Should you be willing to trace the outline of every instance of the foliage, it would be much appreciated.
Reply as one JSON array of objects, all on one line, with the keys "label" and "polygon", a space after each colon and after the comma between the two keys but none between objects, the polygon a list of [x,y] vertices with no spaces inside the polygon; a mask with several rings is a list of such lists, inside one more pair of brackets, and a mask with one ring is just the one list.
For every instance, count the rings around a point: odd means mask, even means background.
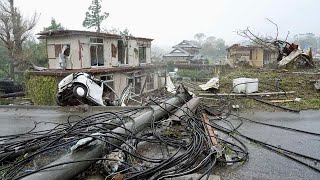
[{"label": "foliage", "polygon": [[207,77],[211,77],[212,74],[213,73],[207,70],[201,70],[185,69],[179,69],[177,72],[178,75],[182,77],[188,77],[192,79],[190,80],[193,80],[200,81]]},{"label": "foliage", "polygon": [[95,27],[97,30],[97,32],[100,32],[100,29],[102,21],[106,19],[109,15],[109,13],[104,12],[103,14],[101,11],[101,0],[92,0],[92,3],[88,9],[88,10],[86,13],[86,15],[85,20],[84,20],[82,25],[87,28]]},{"label": "foliage", "polygon": [[9,58],[7,50],[3,44],[4,43],[0,41],[0,78],[5,78],[10,76],[8,69],[9,69]]},{"label": "foliage", "polygon": [[125,30],[120,30],[119,28],[113,27],[109,29],[105,28],[103,28],[102,31],[107,33],[114,34],[122,36],[133,36],[130,32],[128,28],[123,29]]},{"label": "foliage", "polygon": [[55,19],[53,18],[51,18],[51,22],[50,26],[44,28],[44,31],[48,31],[59,30],[64,30],[65,28],[60,24],[62,23],[57,23]]},{"label": "foliage", "polygon": [[194,41],[192,42],[201,47],[200,53],[209,59],[213,60],[217,60],[221,58],[226,56],[226,51],[227,45],[226,47],[225,42],[223,39],[214,37],[215,36],[210,36],[206,38],[206,35],[203,33],[197,33],[194,37]]},{"label": "foliage", "polygon": [[31,99],[34,104],[39,105],[55,105],[55,96],[57,92],[57,79],[56,77],[46,76],[40,76],[30,75],[26,74],[26,88],[27,96]]},{"label": "foliage", "polygon": [[319,47],[318,38],[314,35],[316,34],[310,33],[305,33],[307,34],[303,34],[297,35],[296,34],[295,39],[298,43],[301,48],[305,50],[309,48],[310,47],[314,48],[315,50],[319,49]]},{"label": "foliage", "polygon": [[30,19],[26,19],[22,14],[18,8],[14,4],[14,0],[0,0],[0,39],[4,44],[7,50],[9,57],[9,72],[10,76],[14,79],[14,74],[15,68],[22,66],[20,65],[25,65],[25,60],[23,54],[23,44],[31,35],[31,30],[35,27],[37,20],[37,14],[35,13]]},{"label": "foliage", "polygon": [[1,98],[0,101],[0,105],[8,105],[13,103],[13,100],[11,99],[5,98]]},{"label": "foliage", "polygon": [[171,61],[167,62],[166,66],[167,64],[167,71],[169,72],[173,72],[175,67],[174,64],[174,62]]},{"label": "foliage", "polygon": [[36,40],[29,40],[25,43],[24,48],[25,55],[24,53],[24,55],[28,62],[32,63],[38,66],[42,66],[47,67],[48,65],[46,47],[46,42],[42,40],[41,39],[38,43]]},{"label": "foliage", "polygon": [[151,57],[152,61],[161,61],[164,54],[165,55],[167,52],[165,50],[158,46],[154,46],[153,44],[151,52]]},{"label": "foliage", "polygon": [[203,33],[198,33],[194,35],[194,38],[198,44],[199,45],[201,46],[202,45],[204,40],[205,40],[206,35]]}]

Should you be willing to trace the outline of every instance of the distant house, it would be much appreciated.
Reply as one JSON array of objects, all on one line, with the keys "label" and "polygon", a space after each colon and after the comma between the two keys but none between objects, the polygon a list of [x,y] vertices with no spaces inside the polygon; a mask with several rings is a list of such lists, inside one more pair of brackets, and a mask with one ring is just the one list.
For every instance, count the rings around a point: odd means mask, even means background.
[{"label": "distant house", "polygon": [[179,64],[208,64],[208,59],[204,57],[200,54],[200,47],[192,43],[191,41],[183,40],[182,42],[172,47],[175,48],[169,53],[163,56],[163,60],[166,62],[173,62]]},{"label": "distant house", "polygon": [[121,36],[113,34],[91,32],[87,31],[67,30],[58,30],[38,33],[40,39],[46,39],[48,62],[49,66],[48,70],[30,72],[36,75],[51,76],[55,76],[60,79],[72,73],[79,72],[86,72],[106,82],[109,86],[113,88],[117,95],[120,96],[123,90],[130,84],[132,85],[135,93],[139,94],[151,91],[165,86],[159,75],[162,67],[151,64],[151,43],[153,39],[129,36]]},{"label": "distant house", "polygon": [[269,64],[274,63],[277,61],[278,53],[277,51],[270,49],[258,46],[243,46],[239,44],[235,44],[228,48],[227,49],[227,58],[230,64],[234,66],[247,64],[254,67],[262,67]]}]

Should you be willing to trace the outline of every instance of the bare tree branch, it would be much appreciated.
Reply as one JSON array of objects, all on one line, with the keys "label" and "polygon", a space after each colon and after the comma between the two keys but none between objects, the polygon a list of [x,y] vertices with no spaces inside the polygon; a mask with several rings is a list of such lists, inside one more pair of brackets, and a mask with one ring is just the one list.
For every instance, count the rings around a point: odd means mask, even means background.
[{"label": "bare tree branch", "polygon": [[290,34],[290,32],[289,30],[284,41],[288,41],[287,40]]},{"label": "bare tree branch", "polygon": [[268,18],[266,18],[269,22],[275,25],[276,27],[277,32],[275,40],[278,40],[279,30],[278,25],[272,21]]},{"label": "bare tree branch", "polygon": [[9,56],[10,62],[10,72],[12,77],[14,72],[13,66],[14,67],[25,64],[25,59],[23,49],[23,45],[26,40],[31,36],[31,32],[35,26],[38,20],[38,16],[35,12],[31,18],[26,18],[22,16],[22,14],[17,7],[14,6],[14,0],[0,0],[0,39],[6,47]]}]

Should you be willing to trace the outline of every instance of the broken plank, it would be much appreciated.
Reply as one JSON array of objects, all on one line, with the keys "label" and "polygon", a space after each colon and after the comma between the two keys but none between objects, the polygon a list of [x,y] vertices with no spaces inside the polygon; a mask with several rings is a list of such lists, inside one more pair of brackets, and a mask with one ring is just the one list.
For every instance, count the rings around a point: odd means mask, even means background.
[{"label": "broken plank", "polygon": [[271,103],[278,103],[291,102],[295,102],[295,100],[270,100]]},{"label": "broken plank", "polygon": [[213,128],[209,125],[209,119],[207,114],[205,113],[203,113],[203,117],[204,123],[207,129],[207,132],[211,139],[212,145],[214,146],[218,145],[218,142],[214,133],[214,132]]},{"label": "broken plank", "polygon": [[250,93],[246,94],[236,93],[220,93],[214,94],[204,93],[200,93],[199,96],[257,96],[274,95],[278,95],[293,94],[296,92],[294,91],[289,91],[287,92],[275,92],[259,93]]}]

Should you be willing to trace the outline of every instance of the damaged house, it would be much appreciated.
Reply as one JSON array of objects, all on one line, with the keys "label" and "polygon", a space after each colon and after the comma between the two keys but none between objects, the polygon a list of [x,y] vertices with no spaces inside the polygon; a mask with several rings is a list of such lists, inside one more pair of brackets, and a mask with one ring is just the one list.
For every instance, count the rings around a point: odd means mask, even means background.
[{"label": "damaged house", "polygon": [[130,84],[135,95],[139,95],[145,93],[158,89],[165,85],[159,76],[162,67],[155,67],[151,62],[151,43],[153,39],[129,36],[121,36],[113,34],[91,32],[87,31],[67,30],[58,30],[54,31],[42,32],[38,33],[40,39],[46,40],[48,61],[48,69],[41,71],[35,71],[31,72],[33,75],[54,76],[60,80],[70,74],[80,72],[87,73],[94,76],[94,78],[101,80],[110,87],[112,88],[118,98],[125,88]]},{"label": "damaged house", "polygon": [[169,53],[163,56],[163,60],[166,62],[172,62],[176,64],[208,64],[208,59],[204,57],[200,54],[200,50],[201,48],[190,41],[184,40],[182,42],[172,47],[175,49],[173,50]]},{"label": "damaged house", "polygon": [[249,65],[255,67],[262,67],[266,65],[275,63],[277,62],[278,52],[275,50],[273,50],[254,45],[243,46],[239,44],[235,44],[228,48],[227,49],[227,58],[231,66],[244,65]]}]

